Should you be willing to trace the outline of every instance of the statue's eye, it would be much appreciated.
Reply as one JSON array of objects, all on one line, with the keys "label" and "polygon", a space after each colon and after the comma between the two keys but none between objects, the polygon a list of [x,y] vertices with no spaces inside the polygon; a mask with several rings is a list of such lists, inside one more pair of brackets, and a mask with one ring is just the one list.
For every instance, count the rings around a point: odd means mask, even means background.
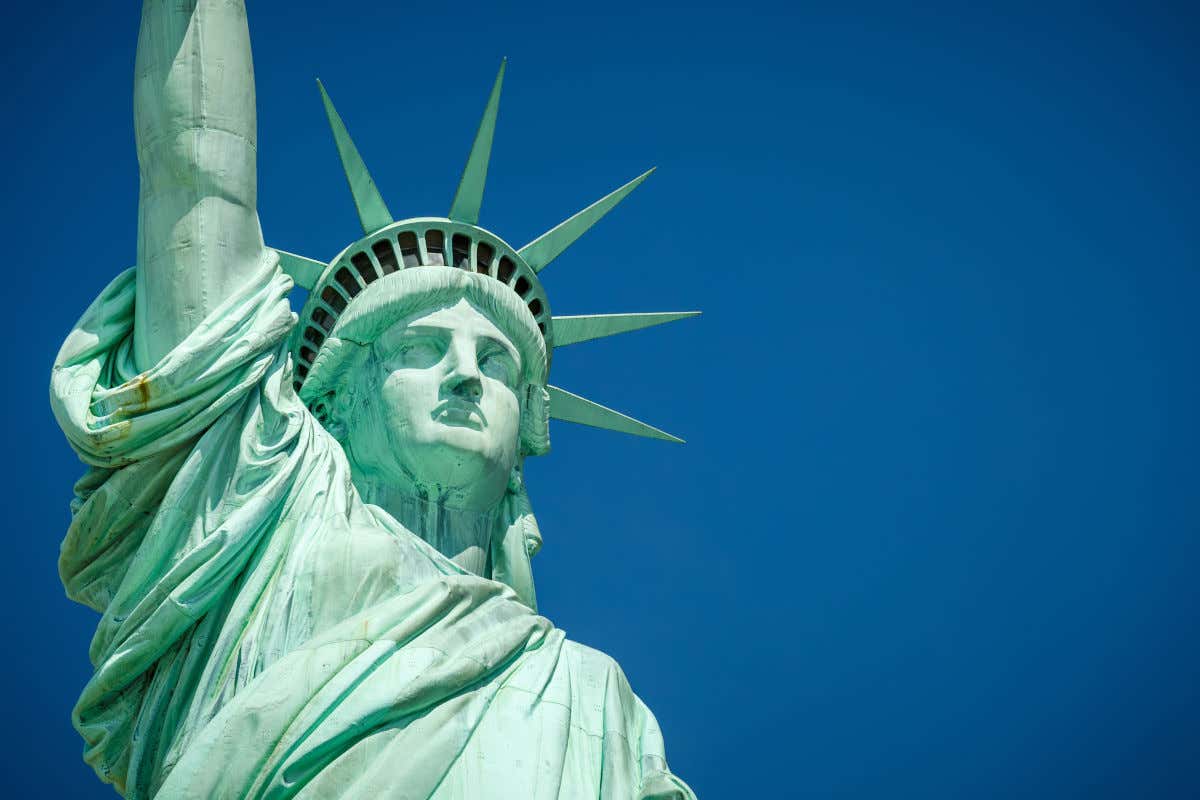
[{"label": "statue's eye", "polygon": [[479,359],[479,368],[482,373],[511,387],[515,385],[516,377],[516,365],[510,354],[502,349],[484,350]]},{"label": "statue's eye", "polygon": [[403,338],[396,350],[395,358],[400,367],[413,368],[428,368],[433,366],[441,360],[445,352],[445,343],[434,337],[420,336],[412,336]]}]

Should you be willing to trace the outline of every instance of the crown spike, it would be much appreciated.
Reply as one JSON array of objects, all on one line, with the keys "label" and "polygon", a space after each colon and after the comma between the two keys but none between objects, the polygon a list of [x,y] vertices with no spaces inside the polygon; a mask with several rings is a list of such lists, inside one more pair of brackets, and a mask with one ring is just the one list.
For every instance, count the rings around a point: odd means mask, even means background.
[{"label": "crown spike", "polygon": [[656,168],[651,169],[566,220],[523,247],[518,251],[535,272],[539,272],[557,257],[647,178]]},{"label": "crown spike", "polygon": [[560,388],[551,385],[547,387],[550,399],[550,417],[556,419],[624,433],[678,443],[685,441],[654,427]]},{"label": "crown spike", "polygon": [[611,336],[671,322],[700,315],[699,311],[681,312],[631,313],[567,316],[553,317],[554,346],[558,347]]},{"label": "crown spike", "polygon": [[306,290],[311,290],[316,284],[327,265],[323,262],[293,253],[273,248],[279,257],[281,269],[292,278],[295,284]]},{"label": "crown spike", "polygon": [[478,221],[493,141],[500,97],[507,61],[505,57],[501,63],[490,94],[448,215],[451,220],[477,225]]},{"label": "crown spike", "polygon": [[322,83],[319,79],[317,82],[328,119],[364,232],[371,233],[393,222],[393,218],[388,210],[384,201]]}]

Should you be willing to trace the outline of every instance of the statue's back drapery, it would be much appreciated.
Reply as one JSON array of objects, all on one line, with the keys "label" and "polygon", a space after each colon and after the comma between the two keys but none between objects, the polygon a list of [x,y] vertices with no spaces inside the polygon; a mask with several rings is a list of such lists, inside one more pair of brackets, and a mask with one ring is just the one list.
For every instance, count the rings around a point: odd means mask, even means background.
[{"label": "statue's back drapery", "polygon": [[60,571],[69,596],[103,614],[89,652],[95,669],[73,712],[89,764],[128,798],[583,798],[692,798],[691,791],[668,771],[658,726],[610,657],[569,641],[504,581],[473,574],[359,495],[342,447],[295,394],[288,341],[296,319],[286,299],[292,284],[261,237],[256,211],[254,94],[245,9],[234,0],[146,1],[138,47],[135,114],[141,181],[137,267],[120,274],[93,303],[68,337],[53,367],[51,401],[57,420],[89,470],[76,485],[72,523],[62,547]]}]

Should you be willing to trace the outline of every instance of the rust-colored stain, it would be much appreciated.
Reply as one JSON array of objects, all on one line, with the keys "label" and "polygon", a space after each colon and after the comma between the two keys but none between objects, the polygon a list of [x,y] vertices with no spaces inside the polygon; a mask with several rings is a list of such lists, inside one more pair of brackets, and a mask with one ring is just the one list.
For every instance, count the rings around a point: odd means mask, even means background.
[{"label": "rust-colored stain", "polygon": [[151,390],[149,382],[144,375],[139,375],[134,380],[131,389],[137,399],[134,405],[137,407],[144,407],[148,406],[151,395]]},{"label": "rust-colored stain", "polygon": [[128,437],[132,429],[132,423],[128,420],[123,420],[88,433],[88,438],[91,450],[95,451],[104,450],[106,445]]}]

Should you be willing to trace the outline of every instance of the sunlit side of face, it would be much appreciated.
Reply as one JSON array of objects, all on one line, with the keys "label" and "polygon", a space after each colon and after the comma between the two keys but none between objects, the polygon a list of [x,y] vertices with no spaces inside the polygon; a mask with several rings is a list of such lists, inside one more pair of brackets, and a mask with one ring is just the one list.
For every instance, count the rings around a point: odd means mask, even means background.
[{"label": "sunlit side of face", "polygon": [[518,453],[520,418],[518,389],[522,373],[520,355],[508,337],[478,308],[464,298],[451,306],[418,313],[394,325],[374,343],[359,396],[365,400],[357,406],[347,432],[356,471],[371,473],[371,478],[409,487],[419,496],[458,507],[486,510],[501,500]]}]

